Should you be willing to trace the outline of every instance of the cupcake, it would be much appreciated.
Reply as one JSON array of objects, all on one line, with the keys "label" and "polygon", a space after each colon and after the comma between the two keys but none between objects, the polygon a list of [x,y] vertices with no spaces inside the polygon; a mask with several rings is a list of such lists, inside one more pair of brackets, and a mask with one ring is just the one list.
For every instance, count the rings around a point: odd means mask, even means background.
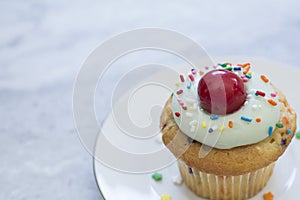
[{"label": "cupcake", "polygon": [[263,189],[272,174],[275,163],[284,152],[293,138],[296,128],[296,114],[289,105],[283,93],[274,86],[266,75],[255,73],[252,69],[250,63],[232,65],[230,62],[211,67],[206,67],[202,70],[192,69],[186,76],[180,75],[176,90],[167,101],[161,115],[160,124],[163,142],[167,147],[178,159],[179,170],[186,185],[196,194],[201,197],[215,200],[228,199],[240,200],[250,198]]}]

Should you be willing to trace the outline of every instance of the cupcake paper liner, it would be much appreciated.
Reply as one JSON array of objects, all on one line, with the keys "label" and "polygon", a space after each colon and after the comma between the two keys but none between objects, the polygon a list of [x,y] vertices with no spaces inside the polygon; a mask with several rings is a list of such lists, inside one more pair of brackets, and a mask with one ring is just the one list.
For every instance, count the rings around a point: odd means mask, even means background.
[{"label": "cupcake paper liner", "polygon": [[212,174],[205,173],[198,170],[194,168],[191,168],[185,164],[182,160],[178,160],[178,164],[181,175],[186,185],[196,194],[201,197],[213,200],[242,200],[247,199],[252,197],[262,190],[272,175],[275,163],[269,165],[256,171],[237,176],[220,176]]}]

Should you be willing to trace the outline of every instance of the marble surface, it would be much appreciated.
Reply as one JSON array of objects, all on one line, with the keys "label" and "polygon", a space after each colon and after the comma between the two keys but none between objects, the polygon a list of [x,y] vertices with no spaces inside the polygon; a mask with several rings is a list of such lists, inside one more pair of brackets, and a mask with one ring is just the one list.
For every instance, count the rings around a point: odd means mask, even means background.
[{"label": "marble surface", "polygon": [[142,27],[158,27],[171,29],[185,34],[204,46],[210,55],[221,56],[231,55],[242,56],[261,57],[287,63],[299,67],[298,62],[300,51],[300,15],[299,10],[300,2],[296,0],[279,1],[269,0],[265,1],[253,0],[246,3],[235,0],[223,2],[215,0],[209,1],[203,1],[195,0],[183,2],[178,0],[166,1],[101,1],[91,0],[81,1],[37,0],[19,1],[0,1],[0,140],[0,199],[73,199],[101,199],[93,174],[92,158],[82,146],[75,130],[72,112],[72,93],[74,80],[82,62],[96,46],[109,37],[124,31]]}]

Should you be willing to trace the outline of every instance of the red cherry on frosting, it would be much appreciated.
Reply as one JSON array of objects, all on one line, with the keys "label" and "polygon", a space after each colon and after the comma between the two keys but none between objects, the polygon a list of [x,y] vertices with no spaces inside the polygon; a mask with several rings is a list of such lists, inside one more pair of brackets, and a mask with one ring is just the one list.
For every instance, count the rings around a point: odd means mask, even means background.
[{"label": "red cherry on frosting", "polygon": [[227,70],[217,69],[219,70],[214,70],[210,71],[203,76],[200,80],[198,86],[198,93],[200,100],[200,106],[206,111],[212,114],[223,115],[232,113],[236,111],[241,108],[245,101],[247,97],[245,87],[243,81],[239,76],[232,72]]}]

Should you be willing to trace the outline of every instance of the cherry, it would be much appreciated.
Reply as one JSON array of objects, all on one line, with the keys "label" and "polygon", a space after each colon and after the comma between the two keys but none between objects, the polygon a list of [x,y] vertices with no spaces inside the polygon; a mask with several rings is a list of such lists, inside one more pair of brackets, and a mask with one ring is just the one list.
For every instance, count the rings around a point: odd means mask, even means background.
[{"label": "cherry", "polygon": [[198,86],[198,93],[200,100],[200,106],[207,112],[213,114],[221,115],[230,114],[238,110],[244,103],[247,97],[245,87],[243,81],[239,76],[232,72],[227,70],[217,69],[219,70],[213,70],[205,74],[200,80]]}]

